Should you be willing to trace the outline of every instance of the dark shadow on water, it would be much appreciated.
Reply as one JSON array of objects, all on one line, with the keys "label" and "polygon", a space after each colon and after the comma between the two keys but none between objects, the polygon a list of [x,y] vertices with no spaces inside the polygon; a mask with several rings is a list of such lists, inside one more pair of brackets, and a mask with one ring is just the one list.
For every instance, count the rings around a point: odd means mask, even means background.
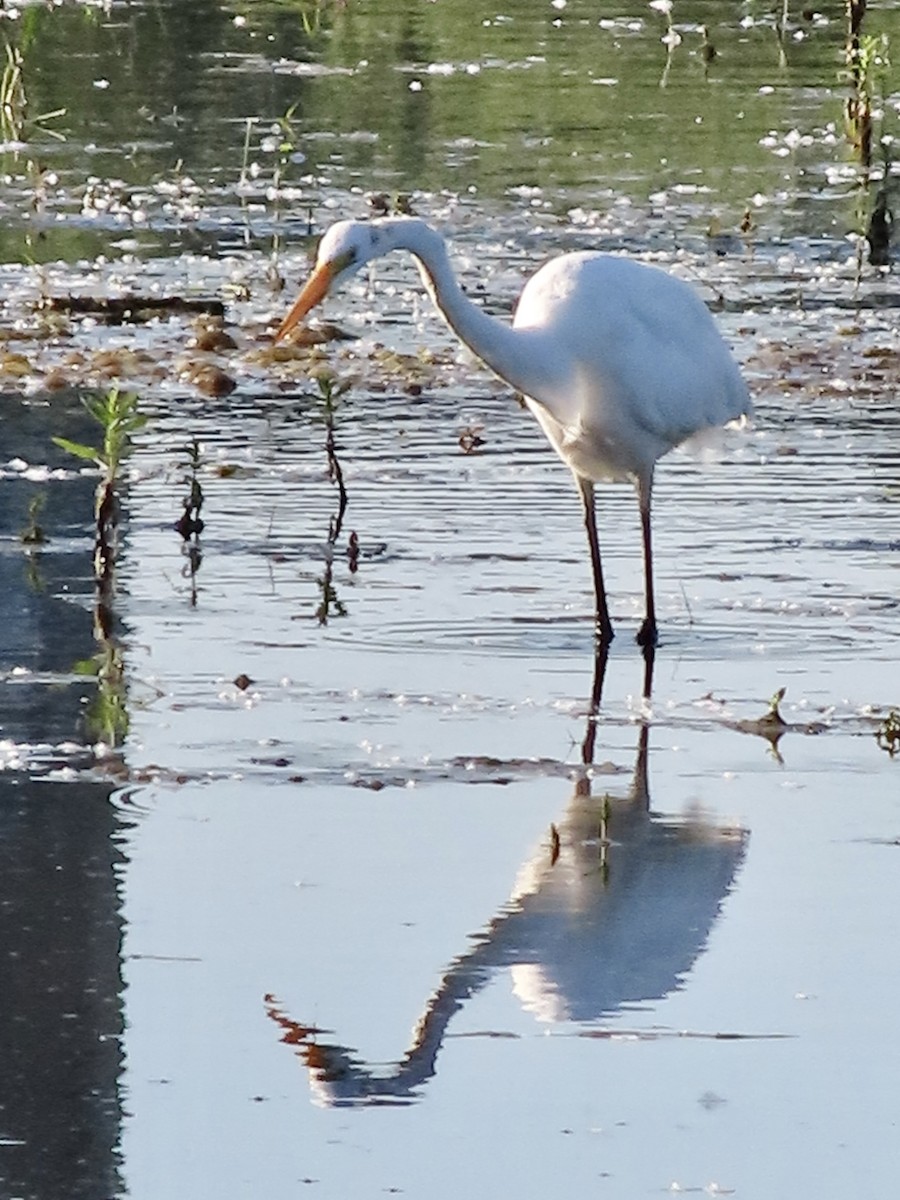
[{"label": "dark shadow on water", "polygon": [[[36,484],[23,475],[0,477],[0,886],[0,1197],[94,1199],[122,1192],[117,1146],[119,1138],[122,1016],[118,877],[122,857],[114,842],[118,821],[109,800],[114,784],[81,771],[94,761],[84,713],[97,691],[96,679],[72,675],[73,664],[93,658],[96,648],[93,629],[90,530],[95,480],[77,475]],[[58,396],[49,409],[4,396],[6,454],[30,464],[55,463],[50,431],[84,439],[78,406]],[[47,540],[23,546],[18,538],[36,486],[46,495],[40,519]]]},{"label": "dark shadow on water", "polygon": [[[291,1018],[272,995],[265,998],[266,1011],[307,1068],[315,1101],[328,1106],[408,1104],[419,1098],[422,1086],[432,1077],[453,1016],[500,971],[509,969],[518,1001],[541,1021],[597,1024],[629,1009],[659,1001],[681,986],[706,943],[745,853],[745,831],[716,826],[698,815],[682,819],[662,818],[651,813],[648,775],[649,725],[640,724],[631,786],[625,798],[594,792],[591,775],[608,654],[599,650],[582,748],[582,766],[560,821],[551,827],[550,837],[521,868],[511,899],[445,972],[418,1020],[412,1044],[391,1071],[374,1070],[326,1031]],[[653,655],[647,656],[644,689],[649,698]]]},{"label": "dark shadow on water", "polygon": [[121,931],[116,873],[119,857],[114,847],[115,813],[109,802],[111,785],[81,780],[63,783],[4,777],[0,781],[0,956],[2,983],[0,1006],[0,1196],[110,1198],[121,1191],[117,1148],[121,1115],[118,1083],[122,1065],[121,1039],[123,1028],[119,958]]}]

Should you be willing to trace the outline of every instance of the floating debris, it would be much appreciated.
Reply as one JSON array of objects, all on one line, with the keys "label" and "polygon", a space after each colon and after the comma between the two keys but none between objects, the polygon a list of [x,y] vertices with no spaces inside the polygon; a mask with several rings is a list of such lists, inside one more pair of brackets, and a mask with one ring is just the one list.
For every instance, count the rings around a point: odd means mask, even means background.
[{"label": "floating debris", "polygon": [[356,335],[348,332],[332,322],[323,321],[310,324],[299,325],[292,330],[285,339],[289,345],[306,347],[321,345],[336,341],[355,341]]},{"label": "floating debris", "polygon": [[236,380],[216,365],[203,362],[193,362],[184,367],[181,372],[181,378],[193,385],[202,393],[209,396],[220,398],[231,394],[237,387]]},{"label": "floating debris", "polygon": [[484,425],[467,425],[462,431],[459,436],[459,445],[465,455],[473,453],[479,449],[485,444],[485,440],[481,435],[484,430]]},{"label": "floating debris", "polygon": [[211,325],[201,330],[189,343],[189,348],[212,353],[220,353],[237,349],[237,343],[233,337],[219,325]]},{"label": "floating debris", "polygon": [[69,316],[90,316],[109,324],[143,323],[157,317],[200,313],[223,318],[226,306],[220,299],[192,299],[175,295],[162,297],[133,295],[129,294],[121,297],[109,297],[92,295],[55,297],[44,297],[36,305],[39,312],[59,313]]},{"label": "floating debris", "polygon": [[876,739],[879,747],[885,750],[891,758],[900,753],[900,710],[892,710],[876,730]]}]

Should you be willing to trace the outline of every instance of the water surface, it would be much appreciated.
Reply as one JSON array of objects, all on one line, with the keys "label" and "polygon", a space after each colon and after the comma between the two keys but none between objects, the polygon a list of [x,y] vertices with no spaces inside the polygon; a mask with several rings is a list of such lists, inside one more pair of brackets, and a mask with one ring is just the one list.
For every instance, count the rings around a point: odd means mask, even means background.
[{"label": "water surface", "polygon": [[[877,738],[897,704],[898,345],[894,276],[859,265],[862,190],[841,130],[843,26],[837,14],[792,18],[783,37],[762,5],[676,2],[671,57],[657,9],[527,2],[506,13],[441,4],[195,5],[28,6],[15,27],[29,99],[25,124],[8,132],[2,185],[5,310],[0,766],[4,996],[0,1057],[0,1190],[9,1195],[195,1196],[543,1195],[561,1188],[627,1198],[677,1189],[765,1197],[885,1190],[897,1175],[893,931],[898,823],[897,761]],[[713,308],[754,392],[756,423],[703,454],[674,453],[657,470],[655,528],[661,641],[649,700],[635,635],[643,605],[636,501],[627,485],[601,489],[600,525],[616,638],[598,695],[587,556],[573,484],[518,401],[457,345],[421,294],[413,265],[397,256],[360,277],[325,310],[353,339],[273,355],[267,332],[306,269],[312,240],[332,218],[369,212],[368,191],[402,192],[449,236],[456,271],[493,313],[509,314],[524,280],[550,253],[587,245],[659,263],[694,283]],[[116,379],[139,392],[148,423],[128,464],[112,626],[105,634],[90,563],[94,477],[50,441],[93,438],[77,392]],[[34,311],[41,294],[222,299],[234,350],[202,351],[194,341],[204,321],[177,309],[124,325]],[[350,384],[333,416],[348,506],[338,535],[319,371]],[[193,442],[206,528],[190,548],[172,528],[189,492]],[[871,31],[900,37],[896,4],[870,8]],[[59,107],[58,141],[26,122]],[[47,541],[22,543],[34,498]],[[222,371],[238,386],[219,396],[199,367]],[[780,688],[780,729],[765,715]]]}]

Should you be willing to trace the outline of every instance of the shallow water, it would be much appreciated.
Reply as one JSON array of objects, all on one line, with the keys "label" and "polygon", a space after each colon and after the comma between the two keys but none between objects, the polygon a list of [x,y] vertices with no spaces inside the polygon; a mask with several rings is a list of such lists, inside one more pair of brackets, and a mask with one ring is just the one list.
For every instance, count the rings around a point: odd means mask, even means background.
[{"label": "shallow water", "polygon": [[[28,9],[34,112],[67,101],[65,168],[37,267],[14,262],[27,226],[21,151],[0,192],[8,208],[3,490],[0,758],[1,952],[0,1193],[11,1196],[479,1196],[597,1190],[621,1198],[678,1190],[760,1197],[887,1191],[897,1174],[895,912],[900,788],[886,721],[898,704],[898,342],[894,276],[863,270],[846,236],[857,190],[839,139],[839,21],[796,21],[781,54],[769,14],[752,5],[675,4],[680,36],[666,79],[659,12],[602,15],[573,2],[469,19],[466,5],[307,5],[307,35],[293,6],[209,7],[186,27],[177,6]],[[598,695],[587,556],[573,484],[515,398],[458,347],[426,303],[409,262],[383,261],[326,310],[355,340],[273,355],[264,331],[288,301],[266,285],[273,234],[292,237],[275,261],[292,285],[306,270],[306,223],[362,212],[369,187],[416,190],[415,207],[449,234],[456,269],[495,313],[509,312],[524,278],[549,252],[594,244],[660,263],[699,286],[744,369],[757,406],[753,428],[660,464],[654,496],[660,643],[649,701],[635,635],[643,606],[636,499],[625,484],[600,489],[600,528],[616,636]],[[111,637],[100,637],[90,558],[93,478],[49,441],[94,437],[72,389],[120,376],[151,420],[129,461]],[[211,356],[190,345],[192,322],[179,313],[110,329],[88,319],[43,326],[28,305],[40,291],[223,296],[237,348]],[[241,175],[245,118],[281,116],[301,91],[292,194],[271,193],[273,154]],[[333,420],[349,506],[331,545],[339,495],[326,460],[321,368],[350,383]],[[173,527],[188,494],[190,442],[196,439],[205,526],[192,562]],[[187,381],[209,359],[239,385],[220,399]],[[731,107],[746,116],[707,142],[684,134]],[[124,74],[127,56],[149,66],[142,100]],[[34,496],[47,543],[22,546]],[[66,78],[52,65],[76,36],[84,50]],[[700,24],[720,49],[704,79]],[[754,194],[755,232],[742,240],[736,225]],[[587,95],[615,98],[609,123],[588,107]],[[85,146],[108,163],[87,183]],[[876,13],[893,33],[898,7]],[[780,726],[766,714],[780,688]]]}]

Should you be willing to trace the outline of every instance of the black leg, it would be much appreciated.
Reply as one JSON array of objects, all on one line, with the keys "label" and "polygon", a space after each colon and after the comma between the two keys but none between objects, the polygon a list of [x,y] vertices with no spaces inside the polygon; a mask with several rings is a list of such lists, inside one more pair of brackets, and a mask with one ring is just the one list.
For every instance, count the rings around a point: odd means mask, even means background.
[{"label": "black leg", "polygon": [[644,667],[643,692],[643,699],[648,702],[651,700],[653,672],[656,649],[655,644],[649,643],[643,647]]},{"label": "black leg", "polygon": [[657,631],[653,579],[651,530],[651,507],[652,473],[648,479],[640,481],[638,487],[643,549],[646,608],[646,615],[637,635],[637,642],[644,647],[654,647],[657,643]]},{"label": "black leg", "polygon": [[584,520],[590,548],[595,594],[595,628],[597,639],[601,645],[608,645],[613,638],[614,633],[609,614],[603,578],[599,544],[596,527],[593,482],[581,477],[576,477],[584,508]]}]

